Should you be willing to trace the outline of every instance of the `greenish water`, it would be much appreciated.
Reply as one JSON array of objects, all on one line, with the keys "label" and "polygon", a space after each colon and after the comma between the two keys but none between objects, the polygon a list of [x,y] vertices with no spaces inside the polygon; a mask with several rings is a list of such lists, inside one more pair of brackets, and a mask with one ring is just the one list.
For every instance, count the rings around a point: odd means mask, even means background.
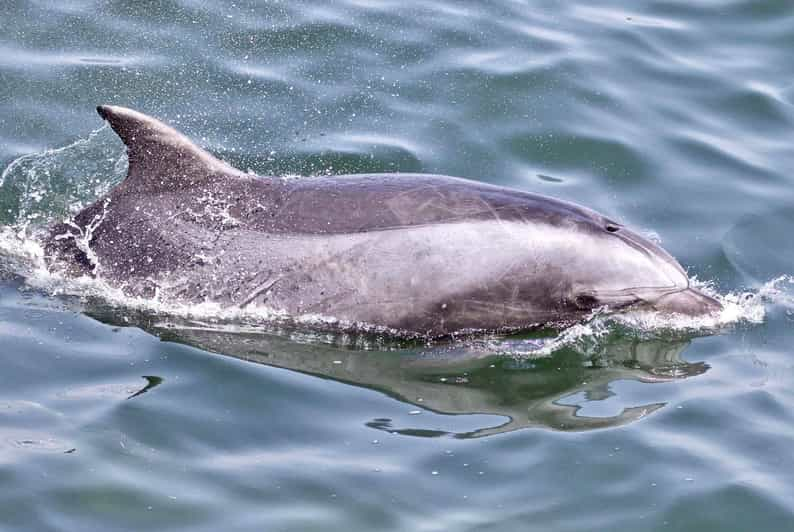
[{"label": "greenish water", "polygon": [[[457,1],[222,2],[210,0],[22,2],[0,4],[0,167],[5,168],[0,187],[0,530],[572,530],[791,530],[794,522],[794,290],[789,279],[794,263],[794,5],[774,0],[461,2]],[[263,174],[298,175],[388,171],[444,173],[574,200],[657,236],[693,277],[710,284],[731,310],[716,327],[678,324],[675,331],[654,321],[593,319],[577,330],[426,345],[363,335],[332,335],[306,328],[291,329],[209,315],[187,316],[125,302],[100,287],[51,278],[37,268],[35,229],[105,192],[124,175],[123,147],[93,112],[99,102],[126,105],[166,119],[231,164]]]}]

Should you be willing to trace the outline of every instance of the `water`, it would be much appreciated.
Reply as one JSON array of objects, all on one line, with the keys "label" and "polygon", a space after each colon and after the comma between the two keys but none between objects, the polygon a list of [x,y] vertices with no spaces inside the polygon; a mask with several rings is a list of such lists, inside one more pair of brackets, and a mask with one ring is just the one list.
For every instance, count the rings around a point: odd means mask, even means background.
[{"label": "water", "polygon": [[[790,348],[794,339],[794,206],[792,130],[794,126],[794,8],[783,0],[502,2],[394,1],[274,2],[175,0],[148,4],[83,0],[70,2],[10,1],[0,6],[0,166],[5,169],[0,186],[0,527],[4,530],[629,530],[790,530],[794,517],[794,365]],[[389,171],[446,173],[575,200],[654,235],[699,280],[725,300],[729,311],[712,323],[661,323],[652,316],[596,317],[571,330],[425,344],[369,334],[331,334],[309,324],[296,326],[210,308],[169,308],[125,299],[105,286],[57,279],[42,271],[35,232],[107,191],[124,176],[125,150],[92,110],[99,102],[126,105],[166,119],[231,164],[263,174],[304,175]]]}]

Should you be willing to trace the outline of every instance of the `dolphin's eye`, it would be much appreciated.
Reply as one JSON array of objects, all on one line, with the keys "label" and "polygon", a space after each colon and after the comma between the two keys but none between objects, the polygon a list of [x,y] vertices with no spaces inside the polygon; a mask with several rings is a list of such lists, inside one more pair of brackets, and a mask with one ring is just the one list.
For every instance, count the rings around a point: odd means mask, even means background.
[{"label": "dolphin's eye", "polygon": [[617,224],[611,223],[607,223],[606,227],[605,227],[608,232],[613,233],[618,232],[620,228]]}]

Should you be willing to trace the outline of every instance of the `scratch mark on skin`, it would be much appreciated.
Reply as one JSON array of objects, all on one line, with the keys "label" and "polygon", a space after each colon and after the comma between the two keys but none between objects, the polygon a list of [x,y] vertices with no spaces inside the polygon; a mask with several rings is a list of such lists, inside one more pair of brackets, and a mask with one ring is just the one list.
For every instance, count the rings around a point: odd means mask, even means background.
[{"label": "scratch mark on skin", "polygon": [[248,305],[261,294],[266,292],[283,278],[279,276],[272,279],[266,281],[251,292],[246,299],[243,300],[239,306],[242,308],[246,307]]},{"label": "scratch mark on skin", "polygon": [[[358,293],[352,288],[341,292],[337,292],[323,298],[317,300],[314,304],[307,306],[305,310],[308,312],[314,312],[321,313],[326,309],[328,305],[344,298],[350,299]],[[360,302],[355,303],[357,304],[340,308],[345,308],[349,309],[364,305]]]},{"label": "scratch mark on skin", "polygon": [[[180,211],[167,218],[163,220],[161,225],[172,221],[182,216],[190,213],[190,209],[185,209],[187,210]],[[155,216],[150,214],[149,215],[150,218],[155,218]]]},{"label": "scratch mark on skin", "polygon": [[486,208],[484,212],[490,212],[494,220],[501,225],[503,221],[498,210],[491,205],[491,204],[487,202],[482,198],[478,196],[477,202]]}]

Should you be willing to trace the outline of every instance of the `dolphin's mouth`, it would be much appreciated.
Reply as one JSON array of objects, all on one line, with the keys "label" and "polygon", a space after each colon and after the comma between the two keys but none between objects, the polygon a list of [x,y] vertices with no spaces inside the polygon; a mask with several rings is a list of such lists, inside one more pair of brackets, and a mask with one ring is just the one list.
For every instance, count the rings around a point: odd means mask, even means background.
[{"label": "dolphin's mouth", "polygon": [[720,302],[713,298],[691,287],[663,295],[650,304],[656,311],[673,314],[681,314],[691,316],[696,316],[713,314],[722,310],[722,306]]},{"label": "dolphin's mouth", "polygon": [[717,300],[691,287],[669,287],[665,288],[635,288],[623,290],[594,292],[588,294],[592,301],[592,308],[602,305],[614,310],[625,310],[631,308],[648,308],[667,314],[680,314],[690,316],[708,315],[721,311],[722,305]]}]

